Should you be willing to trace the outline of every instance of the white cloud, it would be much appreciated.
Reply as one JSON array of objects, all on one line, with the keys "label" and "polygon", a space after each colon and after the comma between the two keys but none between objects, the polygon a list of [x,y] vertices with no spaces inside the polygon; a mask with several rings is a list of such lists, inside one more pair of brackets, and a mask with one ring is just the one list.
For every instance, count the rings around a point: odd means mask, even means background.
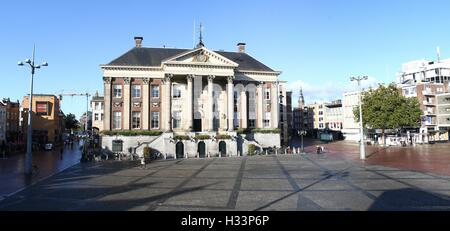
[{"label": "white cloud", "polygon": [[[324,101],[327,102],[338,99],[342,99],[343,93],[348,92],[355,91],[359,90],[356,82],[352,82],[349,80],[348,82],[344,82],[326,81],[321,84],[312,84],[302,80],[298,80],[293,82],[287,83],[286,89],[292,91],[292,103],[294,107],[297,106],[299,95],[300,86],[301,88],[302,86],[305,103],[307,104]],[[376,87],[380,83],[377,79],[373,77],[369,77],[368,80],[362,81],[362,87],[365,88],[372,87]]]}]

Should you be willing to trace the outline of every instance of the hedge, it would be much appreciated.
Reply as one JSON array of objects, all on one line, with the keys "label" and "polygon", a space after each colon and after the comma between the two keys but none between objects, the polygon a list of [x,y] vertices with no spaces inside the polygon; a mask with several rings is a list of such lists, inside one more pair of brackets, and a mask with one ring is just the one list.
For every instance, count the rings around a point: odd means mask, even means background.
[{"label": "hedge", "polygon": [[150,136],[158,136],[162,134],[164,132],[160,131],[135,131],[131,130],[129,131],[102,131],[101,133],[102,135],[111,136]]},{"label": "hedge", "polygon": [[281,133],[281,129],[278,128],[274,129],[264,129],[258,128],[252,129],[246,128],[248,129],[238,129],[237,132],[239,134],[259,133],[266,134],[279,134]]},{"label": "hedge", "polygon": [[199,140],[204,140],[212,138],[208,135],[197,135],[193,138]]},{"label": "hedge", "polygon": [[176,140],[190,140],[190,137],[185,135],[177,135],[173,138]]},{"label": "hedge", "polygon": [[227,139],[231,139],[231,136],[229,135],[224,134],[221,134],[217,135],[216,139],[221,139],[226,140]]}]

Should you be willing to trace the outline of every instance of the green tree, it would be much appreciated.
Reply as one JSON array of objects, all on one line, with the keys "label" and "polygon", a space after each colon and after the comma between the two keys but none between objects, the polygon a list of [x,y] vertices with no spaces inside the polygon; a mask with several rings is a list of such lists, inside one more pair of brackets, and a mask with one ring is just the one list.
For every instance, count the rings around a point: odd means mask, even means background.
[{"label": "green tree", "polygon": [[[362,94],[362,103],[363,123],[365,127],[382,130],[382,137],[383,145],[385,142],[385,129],[396,129],[404,127],[416,127],[420,126],[421,111],[417,98],[407,98],[401,95],[400,89],[399,91],[393,82],[387,86],[381,85],[376,89],[370,89]],[[359,108],[355,107],[353,110],[356,122],[359,122]]]},{"label": "green tree", "polygon": [[80,124],[78,120],[77,120],[75,115],[70,113],[66,115],[64,115],[64,120],[65,128],[67,129],[74,130],[78,130],[80,128]]}]

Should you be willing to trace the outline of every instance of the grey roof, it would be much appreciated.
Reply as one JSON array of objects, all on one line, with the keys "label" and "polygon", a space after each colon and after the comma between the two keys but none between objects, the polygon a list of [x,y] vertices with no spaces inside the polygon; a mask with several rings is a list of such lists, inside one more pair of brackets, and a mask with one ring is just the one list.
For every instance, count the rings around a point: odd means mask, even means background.
[{"label": "grey roof", "polygon": [[[127,52],[116,59],[106,65],[131,66],[160,66],[162,61],[166,59],[191,50],[191,49],[158,48],[137,48],[135,47]],[[236,52],[214,51],[217,53],[240,65],[236,68],[239,70],[260,71],[275,71],[260,62],[249,55],[245,53]]]}]

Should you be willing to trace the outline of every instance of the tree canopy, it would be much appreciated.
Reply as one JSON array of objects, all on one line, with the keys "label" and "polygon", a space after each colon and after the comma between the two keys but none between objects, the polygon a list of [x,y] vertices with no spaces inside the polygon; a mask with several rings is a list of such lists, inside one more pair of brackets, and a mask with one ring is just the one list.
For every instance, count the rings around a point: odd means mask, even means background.
[{"label": "tree canopy", "polygon": [[77,120],[75,115],[70,113],[64,116],[64,120],[65,128],[68,129],[73,130],[71,129],[76,130],[80,128],[80,124],[78,120]]},{"label": "tree canopy", "polygon": [[[400,90],[392,83],[387,86],[381,85],[376,89],[371,89],[368,91],[362,93],[362,103],[363,123],[365,127],[376,129],[382,129],[384,134],[384,129],[396,129],[404,127],[419,127],[420,125],[421,110],[417,98],[407,98],[401,95]],[[359,108],[355,106],[354,110],[355,120],[359,123]]]}]

